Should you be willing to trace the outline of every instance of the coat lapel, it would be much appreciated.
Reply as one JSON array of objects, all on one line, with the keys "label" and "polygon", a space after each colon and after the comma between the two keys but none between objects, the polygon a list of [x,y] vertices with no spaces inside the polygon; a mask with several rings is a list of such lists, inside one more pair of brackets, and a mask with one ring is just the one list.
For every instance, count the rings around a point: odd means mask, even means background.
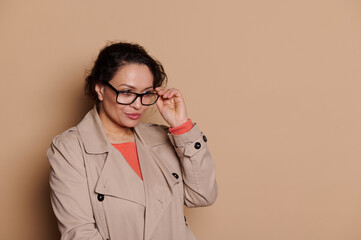
[{"label": "coat lapel", "polygon": [[134,202],[145,206],[145,199],[143,182],[128,164],[120,152],[112,146],[105,134],[99,117],[95,108],[92,109],[77,126],[84,145],[85,150],[87,154],[86,157],[89,167],[96,168],[91,172],[97,172],[95,179],[98,179],[95,185],[95,192],[99,194],[108,195]]},{"label": "coat lapel", "polygon": [[141,205],[145,206],[145,201],[143,181],[139,177],[133,170],[126,161],[118,150],[112,149],[107,156],[104,166],[102,170],[95,188],[95,192],[100,194],[113,196],[119,198],[137,203]]},{"label": "coat lapel", "polygon": [[[145,240],[149,240],[161,217],[164,213],[172,199],[172,187],[180,181],[174,178],[170,170],[166,166],[162,160],[158,158],[158,154],[154,152],[162,148],[162,144],[166,147],[168,143],[166,138],[157,139],[159,134],[147,132],[147,129],[139,125],[135,128],[136,132],[136,144],[142,172],[146,198],[145,228],[144,237]],[[149,141],[149,137],[152,137],[153,141]]]}]

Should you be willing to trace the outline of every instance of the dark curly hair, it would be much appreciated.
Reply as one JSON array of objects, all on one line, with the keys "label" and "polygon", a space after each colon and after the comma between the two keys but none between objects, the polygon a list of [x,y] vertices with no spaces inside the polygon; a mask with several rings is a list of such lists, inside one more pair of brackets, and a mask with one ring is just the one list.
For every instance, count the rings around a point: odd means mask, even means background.
[{"label": "dark curly hair", "polygon": [[149,68],[152,73],[154,78],[153,83],[154,88],[161,86],[167,82],[167,76],[161,63],[150,56],[143,47],[137,44],[123,42],[109,44],[102,49],[99,54],[95,62],[93,67],[88,75],[85,80],[85,93],[93,100],[99,102],[97,95],[95,91],[95,85],[99,83],[102,84],[111,80],[119,69],[123,66],[127,64],[135,63],[140,64],[145,64]]}]

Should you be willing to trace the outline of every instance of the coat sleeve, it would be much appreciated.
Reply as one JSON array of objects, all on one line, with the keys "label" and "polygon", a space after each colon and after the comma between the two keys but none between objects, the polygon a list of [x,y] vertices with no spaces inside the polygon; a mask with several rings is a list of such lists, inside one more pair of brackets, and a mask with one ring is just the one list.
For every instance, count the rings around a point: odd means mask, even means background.
[{"label": "coat sleeve", "polygon": [[70,131],[56,137],[47,151],[47,156],[51,166],[49,182],[50,182],[52,207],[57,218],[62,240],[101,240],[103,239],[96,227],[90,200],[82,151],[76,133]]},{"label": "coat sleeve", "polygon": [[216,179],[215,165],[207,146],[207,138],[199,129],[196,123],[191,130],[181,135],[173,135],[169,133],[168,135],[171,141],[174,146],[181,163],[184,185],[185,205],[188,207],[199,207],[208,206],[214,203],[217,197],[218,189]]}]

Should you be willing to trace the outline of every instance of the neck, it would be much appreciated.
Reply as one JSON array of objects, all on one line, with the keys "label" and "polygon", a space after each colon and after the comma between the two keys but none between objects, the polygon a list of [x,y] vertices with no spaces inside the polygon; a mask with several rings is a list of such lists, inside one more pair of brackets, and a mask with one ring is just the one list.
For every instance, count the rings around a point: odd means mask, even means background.
[{"label": "neck", "polygon": [[103,110],[101,107],[99,110],[99,116],[106,134],[109,140],[112,144],[122,143],[129,142],[133,142],[135,141],[134,136],[132,129],[127,127],[121,126],[110,119],[107,115]]}]

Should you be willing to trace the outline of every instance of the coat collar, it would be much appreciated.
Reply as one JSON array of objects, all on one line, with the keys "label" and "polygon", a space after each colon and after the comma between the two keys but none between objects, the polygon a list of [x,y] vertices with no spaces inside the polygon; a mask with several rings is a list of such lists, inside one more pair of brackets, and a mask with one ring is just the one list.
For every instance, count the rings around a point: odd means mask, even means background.
[{"label": "coat collar", "polygon": [[[80,136],[84,145],[85,151],[90,154],[99,154],[107,152],[112,148],[111,144],[106,135],[95,105],[92,110],[89,111],[83,119],[77,126]],[[149,149],[155,146],[166,143],[168,139],[166,136],[154,134],[154,131],[150,131],[149,127],[154,126],[154,124],[144,123],[140,123],[132,129],[135,132],[138,142],[142,144],[144,148]]]},{"label": "coat collar", "polygon": [[96,109],[95,105],[92,110],[89,111],[83,119],[77,126],[81,139],[84,145],[85,151],[90,154],[99,154],[104,153],[109,151],[111,144],[108,139],[102,126],[102,124]]}]

